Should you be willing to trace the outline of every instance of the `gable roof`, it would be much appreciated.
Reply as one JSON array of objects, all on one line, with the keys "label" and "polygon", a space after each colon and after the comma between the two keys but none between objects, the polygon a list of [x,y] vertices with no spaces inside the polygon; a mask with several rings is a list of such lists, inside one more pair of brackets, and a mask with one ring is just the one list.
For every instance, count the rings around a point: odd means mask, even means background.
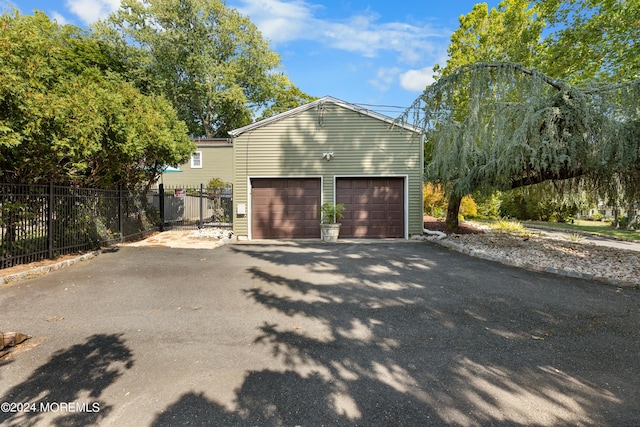
[{"label": "gable roof", "polygon": [[236,137],[247,132],[296,115],[308,110],[318,107],[325,104],[333,104],[355,112],[359,114],[368,116],[385,122],[392,126],[396,126],[413,132],[420,133],[421,129],[412,125],[404,123],[398,123],[392,118],[387,116],[338,99],[330,96],[326,96],[315,101],[295,108],[265,119],[237,129],[232,130],[228,132],[231,137]]}]

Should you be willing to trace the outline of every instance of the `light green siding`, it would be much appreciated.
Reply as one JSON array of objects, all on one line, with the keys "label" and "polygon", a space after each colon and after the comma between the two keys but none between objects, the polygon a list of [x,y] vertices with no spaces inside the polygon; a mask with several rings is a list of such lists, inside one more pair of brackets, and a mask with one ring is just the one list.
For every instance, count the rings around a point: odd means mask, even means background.
[{"label": "light green siding", "polygon": [[162,182],[168,187],[182,186],[189,187],[198,186],[202,183],[206,186],[209,181],[213,178],[218,178],[225,182],[233,183],[233,146],[229,140],[201,140],[196,142],[197,147],[196,151],[202,152],[202,168],[192,168],[191,160],[179,166],[180,172],[165,173],[162,177]]},{"label": "light green siding", "polygon": [[[391,128],[389,123],[367,114],[363,114],[335,103],[328,102],[293,114],[283,114],[281,120],[272,120],[262,126],[256,125],[234,137],[235,176],[234,185],[234,205],[245,204],[249,210],[249,177],[323,177],[322,202],[334,202],[335,177],[388,176],[405,177],[405,192],[408,196],[408,216],[407,229],[409,235],[422,233],[423,223],[422,188],[422,143],[419,134],[402,127]],[[234,230],[237,236],[248,236],[249,214],[237,216],[237,208],[234,213]],[[335,153],[330,162],[323,158],[323,153]]]}]

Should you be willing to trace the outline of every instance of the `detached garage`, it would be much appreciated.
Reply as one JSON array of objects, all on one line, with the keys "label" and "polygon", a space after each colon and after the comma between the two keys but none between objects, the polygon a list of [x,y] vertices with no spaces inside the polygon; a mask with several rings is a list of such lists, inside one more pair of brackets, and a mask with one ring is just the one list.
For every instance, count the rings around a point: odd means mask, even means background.
[{"label": "detached garage", "polygon": [[420,131],[412,126],[394,124],[391,118],[332,97],[326,97],[308,104],[230,132],[234,147],[234,232],[239,238],[256,239],[320,238],[319,209],[322,204],[328,202],[345,204],[345,208],[340,237],[369,238],[408,238],[411,234],[422,234],[423,209],[422,194],[423,170],[423,146]]}]

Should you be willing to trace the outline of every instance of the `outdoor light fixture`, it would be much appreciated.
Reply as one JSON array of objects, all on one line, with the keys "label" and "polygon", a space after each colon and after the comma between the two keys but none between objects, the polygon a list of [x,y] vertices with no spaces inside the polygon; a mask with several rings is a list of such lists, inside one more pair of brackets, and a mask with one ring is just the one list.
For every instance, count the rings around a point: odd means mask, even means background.
[{"label": "outdoor light fixture", "polygon": [[327,152],[329,153],[324,153],[323,152],[322,157],[328,161],[329,161],[334,157],[334,153],[332,152]]}]

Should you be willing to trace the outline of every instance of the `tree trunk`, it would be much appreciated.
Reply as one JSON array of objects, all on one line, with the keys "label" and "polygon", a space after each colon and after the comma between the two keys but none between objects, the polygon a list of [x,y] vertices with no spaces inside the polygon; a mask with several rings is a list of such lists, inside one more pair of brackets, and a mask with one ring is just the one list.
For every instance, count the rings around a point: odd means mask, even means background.
[{"label": "tree trunk", "polygon": [[460,196],[451,195],[448,201],[446,221],[446,225],[448,229],[454,229],[458,227],[459,223],[458,218],[462,197]]},{"label": "tree trunk", "polygon": [[627,209],[627,216],[626,229],[628,230],[632,230],[635,228],[636,218],[636,207],[635,202],[630,202]]}]

